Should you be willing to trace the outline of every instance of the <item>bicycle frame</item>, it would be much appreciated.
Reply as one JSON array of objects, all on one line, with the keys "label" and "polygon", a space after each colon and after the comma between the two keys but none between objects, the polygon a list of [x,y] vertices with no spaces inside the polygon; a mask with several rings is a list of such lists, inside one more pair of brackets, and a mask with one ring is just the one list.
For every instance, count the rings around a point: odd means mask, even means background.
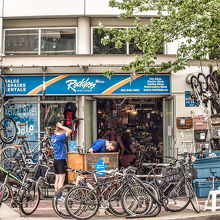
[{"label": "bicycle frame", "polygon": [[[25,148],[26,147],[23,147],[24,151],[24,153],[21,148],[18,148],[20,154],[23,155],[24,155],[25,158],[24,159],[26,162],[31,163],[36,159],[39,153],[39,151],[37,153],[36,150],[37,148],[38,150],[42,143],[43,144],[45,145],[42,147],[40,147],[40,150],[41,150],[48,142],[50,146],[52,146],[50,140],[50,138],[48,137],[44,137],[46,138],[41,139],[43,140],[37,141],[38,143],[32,150],[27,152]],[[22,142],[22,140],[27,143],[30,141],[26,141],[23,137],[21,140]]]},{"label": "bicycle frame", "polygon": [[[26,184],[25,181],[27,177],[27,172],[24,176],[23,180],[22,180],[18,178],[13,174],[10,172],[6,170],[2,167],[0,167],[0,170],[4,172],[6,175],[5,179],[3,184],[8,186],[12,200],[15,204],[19,205],[19,201],[17,201],[15,197],[16,193],[14,192],[13,191],[11,186],[8,182],[8,177],[9,177],[16,181],[16,182],[20,187],[17,193],[19,194],[20,190],[24,188],[26,188],[25,185]],[[1,207],[1,203],[0,205]]]}]

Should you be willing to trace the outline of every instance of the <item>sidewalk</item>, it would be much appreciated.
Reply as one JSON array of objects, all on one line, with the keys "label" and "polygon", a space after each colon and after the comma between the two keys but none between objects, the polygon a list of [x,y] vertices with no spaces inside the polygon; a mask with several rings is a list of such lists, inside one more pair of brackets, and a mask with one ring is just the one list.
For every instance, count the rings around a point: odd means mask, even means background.
[{"label": "sidewalk", "polygon": [[[10,207],[10,203],[5,204],[4,203],[0,209],[0,220],[58,220],[62,219],[61,217],[57,216],[53,209],[51,204],[51,200],[41,200],[38,209],[32,215],[28,216],[21,215],[23,216],[21,218],[17,208],[13,209]],[[204,203],[206,198],[202,199],[199,199],[200,203],[201,212],[197,213],[193,210],[191,205],[190,205],[184,210],[180,212],[176,213],[162,211],[157,217],[149,218],[133,218],[133,219],[154,220],[152,219],[165,220],[182,220],[186,219],[191,220],[219,220],[220,218],[220,211],[213,212],[209,211],[203,212],[204,207]],[[104,219],[109,220],[114,220],[119,219],[123,220],[127,218],[121,217],[117,217],[110,215],[106,215],[104,214],[104,210],[100,209],[100,213],[91,219],[96,219],[100,220]]]}]

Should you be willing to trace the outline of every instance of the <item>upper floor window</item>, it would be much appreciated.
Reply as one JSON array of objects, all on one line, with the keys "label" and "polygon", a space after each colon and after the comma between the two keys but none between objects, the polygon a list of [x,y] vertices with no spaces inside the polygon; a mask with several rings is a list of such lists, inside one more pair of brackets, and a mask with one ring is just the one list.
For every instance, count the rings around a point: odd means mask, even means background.
[{"label": "upper floor window", "polygon": [[5,30],[5,55],[38,55],[38,34],[39,36],[38,30]]},{"label": "upper floor window", "polygon": [[115,49],[115,44],[112,42],[106,45],[104,45],[101,43],[101,39],[105,36],[105,33],[103,31],[101,35],[100,33],[99,35],[98,30],[97,28],[93,28],[93,49],[92,53],[95,54],[126,54],[127,52],[127,46],[125,41],[123,42],[122,43],[122,47],[118,49],[116,47]]},{"label": "upper floor window", "polygon": [[[108,43],[110,44],[104,45],[102,44],[101,40],[105,35],[105,33],[103,31],[102,34],[100,34],[98,32],[98,28],[92,28],[92,54],[142,54],[142,52],[137,46],[134,41],[134,40],[129,41],[131,42],[122,41],[122,47],[118,49],[115,48],[115,44],[112,42]],[[161,45],[161,47],[158,51],[157,54],[163,54],[164,52],[164,45]],[[124,28],[119,28],[122,29]],[[111,39],[111,34],[110,37]]]},{"label": "upper floor window", "polygon": [[22,29],[18,30],[6,29],[5,32],[5,48],[4,46],[5,55],[69,55],[76,54],[76,28],[40,28],[38,29]]},{"label": "upper floor window", "polygon": [[211,52],[209,55],[209,59],[220,59],[220,48],[215,47]]}]

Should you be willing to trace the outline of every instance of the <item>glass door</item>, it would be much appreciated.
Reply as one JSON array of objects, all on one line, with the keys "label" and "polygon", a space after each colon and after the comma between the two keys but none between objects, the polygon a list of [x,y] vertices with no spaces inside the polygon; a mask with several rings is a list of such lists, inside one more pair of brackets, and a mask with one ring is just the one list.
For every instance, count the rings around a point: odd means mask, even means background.
[{"label": "glass door", "polygon": [[177,153],[177,150],[174,144],[174,139],[175,135],[174,130],[174,98],[171,96],[170,96],[163,99],[163,134],[164,146],[163,151],[164,162],[167,162],[167,158],[164,157],[168,156],[172,156],[176,157]]},{"label": "glass door", "polygon": [[91,96],[84,96],[84,152],[85,152],[89,149],[92,144],[97,138],[97,124],[96,105],[96,100]]}]

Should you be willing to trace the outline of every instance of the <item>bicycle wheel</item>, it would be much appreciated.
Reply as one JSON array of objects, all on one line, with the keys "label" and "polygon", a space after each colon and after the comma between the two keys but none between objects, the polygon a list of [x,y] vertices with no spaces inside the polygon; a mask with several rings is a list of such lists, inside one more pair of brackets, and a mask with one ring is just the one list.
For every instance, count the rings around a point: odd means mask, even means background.
[{"label": "bicycle wheel", "polygon": [[6,158],[2,160],[1,159],[0,165],[1,167],[7,170],[11,170],[10,171],[16,172],[16,169],[19,168],[19,164],[17,162],[14,158]]},{"label": "bicycle wheel", "polygon": [[[155,186],[156,185],[145,182],[144,185],[145,183],[145,187],[147,187],[154,196],[158,202],[159,199],[159,195],[158,191]],[[155,201],[153,201],[153,204],[151,209],[149,213],[147,214],[150,216],[156,216],[158,213],[159,215],[159,213],[161,209]]]},{"label": "bicycle wheel", "polygon": [[200,212],[200,207],[197,196],[196,195],[193,188],[192,184],[187,180],[186,182],[189,190],[190,197],[190,201],[192,206],[194,210],[198,213]]},{"label": "bicycle wheel", "polygon": [[194,96],[193,98],[197,106],[198,104],[198,107],[200,103],[201,87],[199,83],[199,81],[197,77],[193,75],[191,78],[191,87],[193,91],[194,95]]},{"label": "bicycle wheel", "polygon": [[[10,196],[10,190],[8,184],[5,184],[5,188],[4,195],[2,201],[3,202],[5,202]],[[1,181],[0,182],[0,196],[2,192],[3,191],[1,191],[4,183]]]},{"label": "bicycle wheel", "polygon": [[0,137],[3,142],[7,144],[12,143],[14,140],[16,136],[17,132],[16,124],[14,120],[10,118],[6,117],[4,118],[0,121],[0,127],[1,125],[0,132]]},{"label": "bicycle wheel", "polygon": [[24,157],[25,158],[21,150],[20,151],[17,147],[11,146],[7,146],[5,147],[0,151],[0,155],[2,155],[3,154],[5,158],[13,158],[15,161],[15,159],[19,159],[25,162],[25,161]]},{"label": "bicycle wheel", "polygon": [[59,189],[54,195],[52,199],[52,206],[57,215],[63,218],[68,218],[68,219],[72,218],[72,215],[69,214],[66,209],[65,204],[65,200],[69,192],[75,186],[73,183],[72,185],[68,184]]},{"label": "bicycle wheel", "polygon": [[166,210],[173,212],[178,212],[183,210],[188,206],[190,202],[190,198],[188,197],[186,181],[183,179],[181,181],[174,183],[173,183],[165,190],[164,194],[166,197],[167,201],[168,202],[164,204]]},{"label": "bicycle wheel", "polygon": [[124,190],[124,191],[122,195],[122,206],[125,212],[129,215],[139,216],[142,215],[147,215],[151,210],[153,203],[153,201],[151,197],[148,193],[143,187],[139,185],[134,185],[136,186],[128,187]]},{"label": "bicycle wheel", "polygon": [[213,92],[219,93],[220,90],[217,78],[213,75],[207,75],[207,78],[208,88],[211,93],[215,93]]},{"label": "bicycle wheel", "polygon": [[91,218],[97,213],[99,206],[99,201],[97,196],[90,188],[86,187],[76,187],[72,189],[67,196],[65,201],[65,205],[68,212],[71,216],[77,219],[87,219]]},{"label": "bicycle wheel", "polygon": [[108,195],[107,201],[109,202],[109,209],[108,207],[107,211],[116,216],[123,217],[127,215],[124,210],[121,203],[121,199],[124,187],[123,187],[119,190],[115,187],[113,187],[110,191]]},{"label": "bicycle wheel", "polygon": [[5,196],[6,189],[6,185],[3,183],[4,184],[0,185],[0,207],[1,207],[3,200]]},{"label": "bicycle wheel", "polygon": [[39,204],[40,200],[40,192],[38,188],[36,191],[34,186],[32,186],[32,183],[28,183],[28,188],[27,186],[21,194],[20,198],[20,202],[19,206],[22,213],[26,215],[30,215],[30,214],[34,213],[34,212],[37,208]]},{"label": "bicycle wheel", "polygon": [[39,184],[39,189],[42,197],[45,198],[53,198],[54,192],[55,194],[54,187],[55,177],[55,173],[50,171],[49,171],[45,180]]},{"label": "bicycle wheel", "polygon": [[2,89],[1,90],[0,95],[0,99],[4,99],[5,95],[6,95],[7,87],[5,79],[2,77],[4,76],[0,76],[0,85]]},{"label": "bicycle wheel", "polygon": [[200,87],[202,93],[206,93],[206,92],[208,89],[208,85],[206,77],[203,73],[199,73],[197,77],[199,81]]}]

